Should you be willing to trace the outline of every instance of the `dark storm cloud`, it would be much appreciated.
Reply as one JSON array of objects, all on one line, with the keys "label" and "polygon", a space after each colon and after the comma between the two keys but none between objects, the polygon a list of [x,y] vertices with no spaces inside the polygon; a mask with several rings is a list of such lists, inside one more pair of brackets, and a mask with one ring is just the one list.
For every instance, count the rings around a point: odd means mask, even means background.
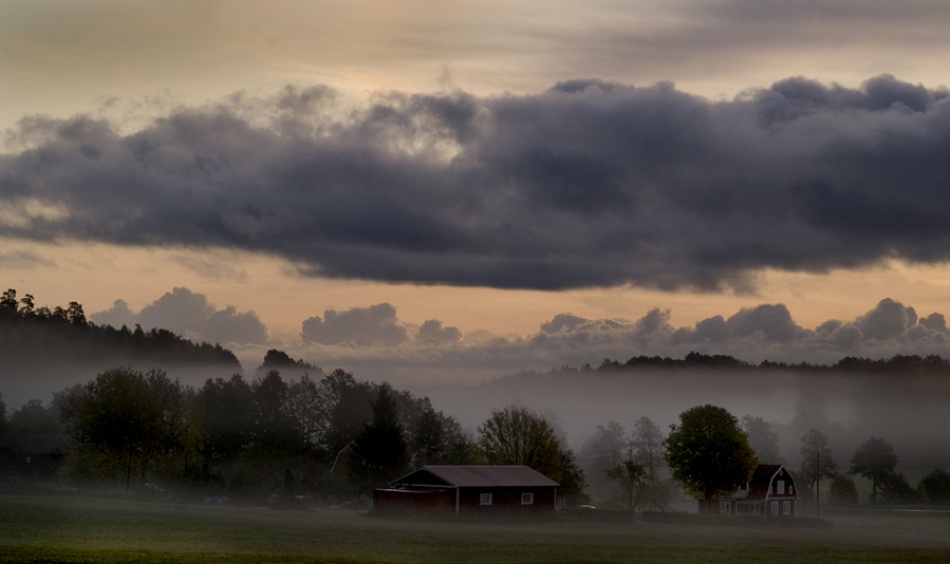
[{"label": "dark storm cloud", "polygon": [[[326,88],[289,89],[268,100],[239,94],[214,107],[180,109],[137,132],[122,136],[113,124],[81,116],[70,120],[25,119],[15,136],[29,140],[29,148],[0,157],[0,235],[36,240],[82,240],[145,246],[227,247],[276,254],[310,275],[424,283],[552,289],[629,284],[671,290],[683,288],[748,291],[754,286],[751,274],[763,268],[818,272],[894,259],[931,263],[950,259],[950,165],[950,101],[946,90],[909,84],[883,74],[855,90],[794,77],[726,102],[713,102],[679,91],[667,83],[642,88],[594,80],[570,80],[537,95],[478,98],[460,92],[437,95],[386,94],[354,107]],[[784,311],[759,311],[766,336],[789,339],[797,330]],[[722,332],[712,320],[701,328],[711,339]],[[727,331],[746,333],[749,320],[737,320]]]}]

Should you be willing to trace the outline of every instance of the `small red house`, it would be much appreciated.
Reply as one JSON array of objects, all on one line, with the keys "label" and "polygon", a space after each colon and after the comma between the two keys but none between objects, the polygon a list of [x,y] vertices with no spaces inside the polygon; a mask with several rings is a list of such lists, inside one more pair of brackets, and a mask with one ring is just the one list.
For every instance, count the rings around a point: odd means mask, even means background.
[{"label": "small red house", "polygon": [[760,515],[772,517],[793,517],[796,513],[797,490],[792,475],[781,465],[759,465],[749,482],[731,495],[714,501],[714,507],[706,508],[714,513],[717,505],[719,514],[746,515]]},{"label": "small red house", "polygon": [[557,506],[557,493],[558,483],[527,466],[425,466],[391,482],[388,488],[374,491],[374,511],[386,513],[440,513],[466,515],[529,514],[553,514]]}]

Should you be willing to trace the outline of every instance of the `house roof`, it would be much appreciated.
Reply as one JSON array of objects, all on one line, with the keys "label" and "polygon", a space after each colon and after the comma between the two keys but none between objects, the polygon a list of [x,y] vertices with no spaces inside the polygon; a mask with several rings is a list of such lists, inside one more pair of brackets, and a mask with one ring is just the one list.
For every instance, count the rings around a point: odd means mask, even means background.
[{"label": "house roof", "polygon": [[456,487],[556,487],[560,484],[528,466],[499,466],[480,465],[476,466],[426,466],[408,474],[392,482],[391,485],[408,485],[414,483],[433,485],[432,477],[443,483],[441,485]]}]

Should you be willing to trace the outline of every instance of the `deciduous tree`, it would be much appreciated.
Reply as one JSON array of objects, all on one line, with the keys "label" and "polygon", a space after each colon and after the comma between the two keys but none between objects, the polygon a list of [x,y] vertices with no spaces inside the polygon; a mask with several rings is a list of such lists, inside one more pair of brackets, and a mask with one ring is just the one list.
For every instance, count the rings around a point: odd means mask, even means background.
[{"label": "deciduous tree", "polygon": [[501,410],[494,410],[489,418],[478,428],[479,438],[479,449],[487,464],[508,465],[526,465],[545,475],[561,484],[561,491],[567,495],[579,493],[584,489],[584,475],[582,470],[577,466],[573,451],[562,447],[552,426],[541,416],[522,406],[510,406]]},{"label": "deciduous tree", "polygon": [[740,427],[736,418],[723,408],[710,405],[693,407],[680,415],[680,425],[671,425],[671,431],[666,441],[666,458],[675,479],[679,481],[687,491],[707,501],[718,495],[732,492],[751,478],[757,463],[755,453],[749,445],[747,436]]},{"label": "deciduous tree", "polygon": [[827,437],[817,429],[811,429],[801,437],[801,444],[800,451],[804,473],[801,486],[812,492],[818,480],[822,478],[833,478],[838,474],[837,469]]},{"label": "deciduous tree", "polygon": [[893,475],[898,459],[893,447],[882,438],[872,436],[869,440],[862,444],[852,457],[849,473],[859,475],[872,481],[871,504],[877,504],[882,481]]},{"label": "deciduous tree", "polygon": [[627,501],[627,507],[630,511],[635,510],[638,499],[637,493],[641,488],[646,478],[646,472],[642,466],[631,460],[626,460],[619,463],[606,471],[606,476],[618,484]]}]

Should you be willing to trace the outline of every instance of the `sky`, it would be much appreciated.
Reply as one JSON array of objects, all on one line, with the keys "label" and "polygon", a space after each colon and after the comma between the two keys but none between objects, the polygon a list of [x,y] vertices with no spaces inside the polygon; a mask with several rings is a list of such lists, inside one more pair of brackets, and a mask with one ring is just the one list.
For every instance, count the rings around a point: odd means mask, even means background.
[{"label": "sky", "polygon": [[95,324],[158,326],[231,348],[251,370],[271,347],[330,370],[340,366],[368,379],[478,382],[504,374],[647,355],[681,357],[692,350],[756,361],[833,362],[848,355],[950,354],[945,314],[950,307],[950,94],[946,72],[950,5],[937,0],[760,1],[371,1],[323,2],[228,0],[200,2],[46,1],[9,0],[0,4],[0,282],[50,307],[78,300]]}]

